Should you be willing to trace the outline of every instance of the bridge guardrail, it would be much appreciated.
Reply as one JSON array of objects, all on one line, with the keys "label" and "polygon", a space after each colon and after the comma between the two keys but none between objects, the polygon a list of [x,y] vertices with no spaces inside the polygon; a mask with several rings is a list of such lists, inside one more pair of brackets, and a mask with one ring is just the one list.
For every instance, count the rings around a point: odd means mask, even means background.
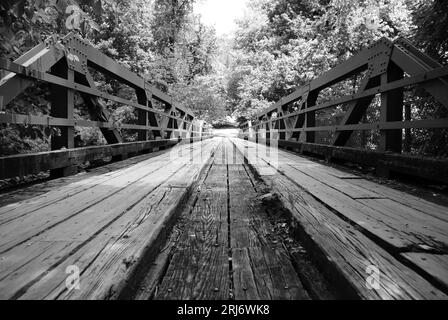
[{"label": "bridge guardrail", "polygon": [[[272,139],[278,140],[278,146],[325,157],[327,160],[336,159],[375,166],[380,175],[389,176],[390,171],[394,171],[448,183],[448,160],[438,159],[403,154],[403,128],[407,137],[410,133],[409,129],[420,128],[429,129],[448,128],[448,118],[436,119],[412,119],[409,110],[404,108],[404,89],[411,87],[418,87],[424,89],[442,106],[448,109],[448,66],[443,66],[415,48],[408,40],[401,38],[393,42],[385,37],[307,84],[297,89],[241,126],[242,136],[255,141],[268,143]],[[356,75],[361,79],[356,92],[319,103],[318,98],[323,91]],[[347,146],[353,131],[379,130],[379,141],[377,150],[367,150]],[[324,125],[316,125],[319,120],[316,113],[338,107],[343,105],[346,109],[338,124]],[[380,95],[379,117],[378,121],[368,123],[362,122],[369,106],[377,95]],[[316,143],[317,132],[324,132],[330,137],[328,143]]]},{"label": "bridge guardrail", "polygon": [[[62,38],[53,36],[29,51],[13,62],[0,57],[0,123],[24,125],[36,125],[60,128],[60,135],[51,137],[51,151],[37,154],[28,154],[0,157],[0,179],[21,176],[51,169],[52,176],[62,176],[68,174],[71,168],[84,162],[104,156],[112,156],[116,158],[126,158],[128,154],[174,145],[181,139],[199,140],[211,136],[211,126],[196,118],[192,111],[177,105],[169,95],[149,84],[145,79],[129,70],[105,55],[75,34],[71,33]],[[43,82],[49,84],[51,89],[51,109],[49,115],[18,114],[10,111],[8,105],[21,93],[36,82]],[[103,91],[96,87],[91,71],[100,73],[133,89],[136,96],[135,100],[126,99]],[[75,148],[74,134],[75,126],[99,128],[108,145],[82,148]],[[109,100],[122,105],[132,106],[137,112],[137,123],[119,124],[114,123],[104,101]],[[91,119],[76,119],[74,115],[75,103],[74,92],[80,93]],[[124,143],[119,129],[137,131],[137,142]]]}]

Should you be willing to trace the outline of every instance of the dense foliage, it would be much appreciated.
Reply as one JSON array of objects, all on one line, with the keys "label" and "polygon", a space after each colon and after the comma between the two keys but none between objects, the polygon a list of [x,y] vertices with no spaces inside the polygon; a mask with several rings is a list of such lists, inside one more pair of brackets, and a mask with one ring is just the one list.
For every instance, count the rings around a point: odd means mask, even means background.
[{"label": "dense foliage", "polygon": [[[251,0],[250,5],[250,13],[240,20],[233,44],[235,59],[228,76],[227,91],[230,111],[239,119],[251,119],[260,111],[290,92],[338,64],[373,42],[383,37],[393,40],[400,36],[408,38],[434,58],[442,62],[447,63],[448,15],[447,2],[442,0],[421,1],[417,0],[299,0]],[[406,142],[408,151],[444,156],[448,155],[448,135],[446,130],[412,130],[411,138]],[[410,108],[414,119],[448,116],[446,110],[427,97],[417,98],[413,91],[406,94],[405,105]],[[321,93],[319,98],[323,99],[353,92],[360,79],[356,77]],[[357,132],[350,143],[357,146],[377,148],[379,132]],[[338,107],[326,112],[319,113],[317,121],[323,124],[330,124],[341,118],[345,108]],[[379,117],[379,102],[377,98],[369,109],[364,121],[373,121]],[[318,142],[328,142],[330,137],[324,134],[318,134]]]},{"label": "dense foliage", "polygon": [[[67,34],[67,18],[73,13],[69,8],[74,5],[79,8],[80,23],[74,26],[77,32],[106,54],[144,77],[161,89],[170,92],[180,104],[191,109],[210,122],[221,125],[230,119],[250,119],[261,110],[310,80],[343,61],[370,43],[382,37],[393,39],[404,35],[433,57],[443,63],[448,62],[448,3],[441,0],[249,0],[249,10],[239,22],[235,34],[219,39],[212,28],[205,26],[193,12],[195,0],[5,0],[0,3],[0,52],[3,57],[16,58],[51,34]],[[0,129],[0,153],[6,154],[47,149],[51,130],[35,126],[22,126],[4,125]],[[448,154],[448,135],[446,130],[412,130],[412,140],[407,142],[410,151],[444,156]],[[45,114],[49,113],[48,93],[45,88],[35,87],[8,106],[19,113]],[[414,92],[406,93],[406,104],[414,118],[447,117],[446,111],[426,96],[417,98]],[[131,123],[136,119],[134,108],[107,103],[115,121]],[[360,79],[356,77],[322,93],[320,100],[353,92]],[[131,97],[130,89],[97,74],[95,80],[101,88],[115,94]],[[95,129],[77,128],[77,145],[104,143],[100,133]],[[372,148],[377,146],[378,132],[364,133],[354,135],[352,143]],[[320,123],[333,123],[345,110],[340,107],[319,115]],[[377,99],[363,121],[372,121],[378,117]],[[85,118],[87,113],[80,107],[76,116]],[[128,140],[135,139],[135,134],[126,131],[125,135]]]},{"label": "dense foliage", "polygon": [[[197,111],[198,115],[210,121],[224,117],[224,101],[219,93],[222,86],[215,77],[209,78],[214,72],[213,60],[217,49],[215,33],[213,29],[202,24],[197,16],[192,13],[195,0],[7,0],[0,3],[0,52],[3,57],[15,59],[52,34],[64,35],[71,31],[78,33],[98,49],[133,71],[138,73],[159,88],[172,94],[181,105]],[[58,134],[57,130],[51,130],[38,126],[1,125],[0,130],[0,154],[10,154],[48,149],[50,134]],[[35,86],[9,104],[8,109],[23,114],[48,114],[50,109],[48,88]],[[114,94],[132,99],[136,98],[131,89],[100,74],[94,74],[95,83],[102,89]],[[116,123],[133,123],[137,117],[134,108],[109,102],[106,104]],[[97,128],[76,128],[76,146],[97,144],[105,142]],[[89,113],[84,110],[81,98],[77,97],[76,118],[87,118]],[[136,139],[136,133],[129,130],[122,133],[127,140]],[[74,13],[80,18],[71,21]]]}]

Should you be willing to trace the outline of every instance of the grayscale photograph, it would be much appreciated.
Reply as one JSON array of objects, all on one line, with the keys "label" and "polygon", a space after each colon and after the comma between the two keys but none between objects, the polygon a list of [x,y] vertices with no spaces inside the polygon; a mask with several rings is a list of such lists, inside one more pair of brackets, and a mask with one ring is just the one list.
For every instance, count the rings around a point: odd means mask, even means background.
[{"label": "grayscale photograph", "polygon": [[240,318],[274,319],[282,312],[296,312],[305,300],[448,300],[448,0],[1,0],[0,9],[0,300],[144,300],[153,310],[177,319]]}]

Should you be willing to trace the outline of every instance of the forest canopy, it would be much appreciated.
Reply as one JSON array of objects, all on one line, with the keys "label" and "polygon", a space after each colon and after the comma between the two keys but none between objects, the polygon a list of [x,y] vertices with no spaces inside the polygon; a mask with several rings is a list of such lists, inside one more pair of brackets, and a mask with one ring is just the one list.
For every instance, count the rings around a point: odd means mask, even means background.
[{"label": "forest canopy", "polygon": [[[441,0],[249,0],[247,13],[237,23],[238,27],[234,34],[218,37],[214,29],[202,23],[200,18],[193,10],[197,0],[6,0],[0,3],[0,50],[2,57],[15,59],[52,34],[64,35],[71,31],[76,32],[104,53],[143,77],[159,88],[170,93],[180,105],[190,108],[200,117],[217,126],[253,118],[259,112],[290,92],[355,54],[362,48],[383,37],[393,40],[399,37],[407,38],[433,58],[444,64],[448,63],[448,1]],[[49,135],[55,132],[36,126],[23,127],[4,125],[0,127],[0,154],[9,154],[47,150]],[[414,130],[410,151],[442,156],[448,156],[448,139],[446,129],[434,130]],[[50,108],[44,88],[35,87],[15,101],[12,109],[19,113],[46,114]],[[428,97],[418,98],[408,95],[405,102],[414,115],[422,119],[431,116],[448,117],[444,108],[440,108]],[[90,128],[77,128],[77,147],[104,143],[100,133]],[[130,123],[136,119],[132,108],[111,103],[108,107],[116,121]],[[126,95],[126,88],[105,79],[97,79],[99,87],[111,93]],[[373,134],[358,136],[364,147],[375,148],[377,137]],[[351,93],[352,85],[346,84],[336,88],[342,93]],[[337,118],[342,110],[335,110],[325,116],[329,119]],[[377,116],[374,109],[365,121],[373,119]],[[126,138],[130,141],[136,137],[130,133]],[[81,111],[77,116],[84,116]]]}]

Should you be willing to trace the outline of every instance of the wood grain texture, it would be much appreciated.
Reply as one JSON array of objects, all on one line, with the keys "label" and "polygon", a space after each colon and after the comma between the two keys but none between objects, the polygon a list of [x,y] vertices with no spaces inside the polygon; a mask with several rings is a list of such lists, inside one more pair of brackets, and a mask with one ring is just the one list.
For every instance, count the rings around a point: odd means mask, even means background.
[{"label": "wood grain texture", "polygon": [[155,299],[159,299],[164,300],[168,299],[209,300],[224,300],[228,299],[229,293],[229,274],[227,250],[226,246],[215,246],[210,243],[206,243],[206,245],[199,247],[195,246],[181,250],[176,250],[173,256],[169,267],[159,288]]},{"label": "wood grain texture", "polygon": [[[90,191],[92,195],[85,195],[89,200],[104,190],[96,190],[100,187],[108,191],[110,187],[119,187],[118,191],[110,194],[105,199],[87,207],[74,195],[45,206],[46,211],[54,210],[61,222],[56,223],[49,218],[44,221],[49,224],[42,230],[42,222],[24,226],[29,233],[15,235],[10,233],[3,238],[1,245],[10,247],[2,254],[0,279],[1,298],[94,299],[113,298],[117,296],[137,267],[143,256],[154,254],[159,249],[160,241],[164,236],[178,207],[188,195],[190,185],[173,186],[173,181],[177,181],[176,174],[187,177],[186,181],[192,183],[208,160],[217,142],[210,141],[202,145],[196,144],[187,147],[193,149],[193,156],[198,156],[200,160],[191,162],[189,158],[176,158],[167,153],[125,169],[126,174],[120,173],[113,184],[102,176],[96,177],[104,183],[82,192]],[[68,291],[65,285],[66,266],[77,265],[81,271],[81,290]],[[78,209],[78,214],[65,218],[68,212]],[[15,245],[3,240],[10,239],[19,243]],[[30,203],[26,201],[20,205],[25,207]],[[19,219],[13,221],[20,227]],[[126,188],[120,188],[124,184]]]},{"label": "wood grain texture", "polygon": [[244,158],[229,140],[223,138],[214,155],[213,164],[205,180],[199,187],[198,198],[190,214],[184,212],[184,216],[188,221],[186,227],[172,254],[172,258],[157,290],[156,299],[224,299],[233,298],[237,300],[256,299],[310,299],[293,267],[289,254],[282,245],[280,239],[272,234],[272,226],[260,204],[259,196],[244,165]]},{"label": "wood grain texture", "polygon": [[433,277],[440,283],[443,288],[448,288],[448,255],[442,255],[423,253],[404,253],[401,255],[422,269],[422,271]]},{"label": "wood grain texture", "polygon": [[351,184],[349,180],[344,179],[337,177],[333,174],[329,174],[326,170],[322,170],[323,165],[318,167],[300,164],[291,164],[291,166],[302,172],[307,175],[310,176],[333,189],[334,189],[354,199],[373,198],[378,198],[376,199],[385,198],[382,195],[364,188]]},{"label": "wood grain texture", "polygon": [[[256,187],[243,163],[245,159],[241,159],[237,165],[233,162],[228,164],[229,180],[229,200],[230,244],[232,256],[233,284],[234,288],[233,292],[235,300],[258,300],[262,299],[273,300],[299,300],[310,298],[293,266],[288,252],[282,244],[282,239],[272,232],[273,226],[262,206],[260,198],[261,194],[257,192]],[[234,154],[238,154],[237,147],[227,139],[227,149],[232,149]],[[242,156],[244,152],[239,152],[239,156],[233,157],[237,159]]]},{"label": "wood grain texture", "polygon": [[281,248],[272,248],[265,246],[261,247],[252,247],[238,248],[233,250],[232,258],[234,273],[233,272],[235,298],[239,300],[297,300],[310,299],[291,264],[289,257]]},{"label": "wood grain texture", "polygon": [[[363,199],[355,200],[339,191],[326,185],[310,176],[289,167],[281,167],[284,174],[295,181],[308,192],[333,209],[346,219],[354,223],[393,247],[401,250],[405,250],[419,246],[428,246],[428,248],[442,248],[448,244],[448,234],[439,231],[439,223],[435,224],[431,224],[431,220],[428,217],[427,228],[422,228],[422,223],[420,219],[413,219],[412,214],[407,214],[407,220],[378,206],[369,206],[365,203],[371,200]],[[410,211],[405,207],[401,206],[403,215]],[[378,199],[375,203],[384,203],[390,200]]]},{"label": "wood grain texture", "polygon": [[[58,191],[63,190],[69,186],[68,192],[72,186],[76,186],[76,184],[91,177],[96,177],[101,178],[101,176],[111,172],[121,170],[160,155],[164,152],[153,152],[151,153],[133,157],[126,160],[114,162],[98,167],[92,169],[88,169],[84,172],[80,173],[76,175],[53,179],[35,184],[23,187],[19,189],[10,191],[6,190],[0,194],[0,215],[20,205],[28,200],[34,204],[38,197],[47,196]],[[28,211],[31,208],[27,207]]]},{"label": "wood grain texture", "polygon": [[378,184],[374,182],[363,179],[354,179],[349,182],[354,185],[370,190],[382,195],[387,198],[399,203],[405,207],[409,207],[419,211],[424,215],[421,216],[431,216],[441,220],[448,223],[448,211],[446,207],[433,203],[423,199],[398,190],[389,187],[384,185]]},{"label": "wood grain texture", "polygon": [[[431,250],[445,248],[448,243],[447,233],[448,227],[445,222],[436,220],[429,216],[422,218],[426,220],[425,228],[422,227],[422,219],[416,217],[408,207],[398,203],[397,206],[401,206],[403,212],[410,212],[405,219],[396,216],[378,206],[376,207],[367,206],[362,199],[354,199],[343,192],[339,189],[339,185],[333,186],[320,181],[319,174],[313,173],[306,174],[290,163],[291,159],[285,164],[282,159],[286,152],[279,150],[278,163],[278,169],[315,197],[336,211],[342,216],[388,244],[400,250],[405,250],[417,247],[423,248],[427,247]],[[265,152],[258,152],[259,157],[266,162],[270,162]],[[346,180],[338,179],[346,184],[353,180]],[[288,154],[289,159],[295,155]],[[259,146],[261,150],[265,146]],[[379,199],[377,203],[383,202]],[[386,199],[384,203],[389,202]],[[359,181],[355,179],[352,181]]]},{"label": "wood grain texture", "polygon": [[[447,299],[446,295],[435,287],[416,272],[405,266],[373,240],[369,238],[352,225],[334,213],[330,208],[343,212],[353,204],[355,200],[342,193],[330,192],[327,186],[283,162],[279,156],[279,169],[284,175],[279,172],[273,176],[263,176],[267,183],[271,185],[279,196],[284,206],[290,210],[307,235],[317,246],[326,258],[344,278],[358,296],[367,299]],[[376,265],[381,271],[380,290],[369,290],[366,286],[366,268],[371,265]],[[365,217],[367,212],[372,214],[372,219],[378,215],[377,211],[368,211],[364,205],[355,204],[351,210],[353,214],[352,219],[360,228],[365,228],[368,220],[363,223],[358,223]],[[241,149],[250,142],[234,139],[233,142]],[[381,230],[384,234],[389,234],[389,225],[384,225]],[[412,235],[410,240],[404,236],[399,240],[412,242]],[[265,153],[261,152],[259,157],[266,159]],[[374,220],[374,225],[378,226],[378,220]],[[279,150],[280,156],[285,152]]]},{"label": "wood grain texture", "polygon": [[[166,270],[157,270],[163,278],[154,297],[158,299],[309,299],[288,252],[272,229],[269,218],[261,204],[264,190],[259,190],[241,154],[245,153],[249,162],[290,212],[328,264],[342,276],[347,286],[359,297],[367,299],[447,299],[447,252],[448,242],[446,208],[325,166],[280,150],[277,158],[264,147],[238,139],[229,140],[217,138],[190,145],[181,145],[150,158],[143,156],[121,164],[113,164],[89,173],[44,184],[41,191],[38,185],[11,194],[18,202],[7,202],[0,210],[0,299],[113,299],[119,297],[123,289],[133,285],[135,276],[144,264],[153,261],[163,247],[169,231],[192,191],[191,187],[211,164],[205,179],[197,189],[197,200],[188,209],[188,222],[176,245]],[[67,290],[67,266],[77,265],[81,272],[80,290]],[[380,271],[380,290],[369,290],[366,286],[366,267],[375,265]]]},{"label": "wood grain texture", "polygon": [[[147,160],[147,161],[125,169],[90,178],[84,181],[69,185],[54,192],[48,193],[44,196],[34,198],[15,205],[13,210],[0,217],[4,222],[0,227],[0,252],[5,252],[21,242],[26,241],[76,216],[81,213],[88,211],[92,212],[104,202],[110,202],[115,198],[120,199],[125,192],[132,192],[133,187],[141,190],[138,185],[144,185],[156,175],[154,182],[173,173],[184,165],[177,159],[170,160],[170,154],[166,153],[158,157]],[[163,172],[157,178],[157,171]],[[195,148],[200,149],[198,144]]]},{"label": "wood grain texture", "polygon": [[184,213],[188,222],[182,234],[173,251],[171,260],[158,288],[154,298],[161,300],[176,300],[183,299],[196,300],[200,299],[213,300],[223,300],[229,297],[230,282],[229,275],[228,237],[227,176],[227,166],[222,163],[226,161],[225,145],[224,147],[221,140],[214,154],[213,164],[204,181],[199,187],[199,194],[191,213]]}]

